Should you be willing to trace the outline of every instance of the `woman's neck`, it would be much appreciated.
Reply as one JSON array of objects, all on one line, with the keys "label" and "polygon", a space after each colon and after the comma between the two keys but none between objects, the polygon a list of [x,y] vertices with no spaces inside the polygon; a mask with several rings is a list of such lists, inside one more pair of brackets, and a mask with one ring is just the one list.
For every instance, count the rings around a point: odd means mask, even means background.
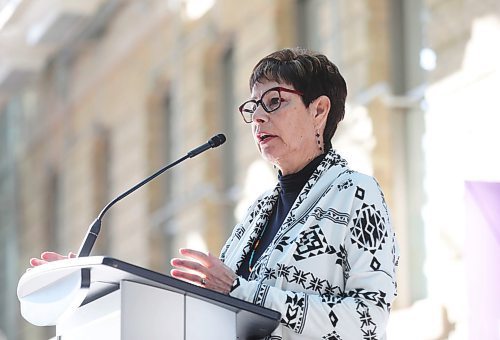
[{"label": "woman's neck", "polygon": [[320,163],[321,163],[325,156],[325,154],[321,154],[307,164],[304,168],[299,171],[295,173],[286,175],[278,174],[278,178],[282,191],[282,193],[287,194],[296,193],[297,195],[309,179]]},{"label": "woman's neck", "polygon": [[313,160],[322,154],[323,153],[319,150],[315,153],[310,155],[310,156],[303,158],[300,161],[296,162],[283,162],[279,160],[275,161],[275,165],[279,170],[282,176],[288,175],[296,173],[300,171],[305,167]]}]

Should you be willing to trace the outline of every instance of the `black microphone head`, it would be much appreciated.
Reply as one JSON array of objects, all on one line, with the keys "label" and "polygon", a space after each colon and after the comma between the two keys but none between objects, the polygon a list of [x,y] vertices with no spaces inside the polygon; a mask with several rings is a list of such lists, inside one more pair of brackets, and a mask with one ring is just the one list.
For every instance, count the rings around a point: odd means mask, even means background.
[{"label": "black microphone head", "polygon": [[214,136],[208,141],[208,142],[212,149],[219,146],[223,144],[226,140],[226,138],[224,134],[219,134]]}]

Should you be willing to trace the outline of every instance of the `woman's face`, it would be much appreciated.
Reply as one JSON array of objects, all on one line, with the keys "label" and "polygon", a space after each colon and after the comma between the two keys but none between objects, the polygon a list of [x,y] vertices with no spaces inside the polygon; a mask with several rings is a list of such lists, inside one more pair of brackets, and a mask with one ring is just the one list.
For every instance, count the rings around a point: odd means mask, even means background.
[{"label": "woman's face", "polygon": [[[322,139],[324,123],[316,112],[317,105],[313,102],[306,108],[300,95],[282,91],[280,96],[283,100],[280,107],[276,111],[268,113],[259,105],[252,118],[252,130],[254,139],[259,151],[263,157],[278,167],[284,175],[297,172],[322,152],[319,147],[316,135],[318,131]],[[272,81],[262,83],[256,82],[252,89],[252,99],[259,100],[264,92],[275,87],[283,87],[294,90],[293,86]],[[323,143],[321,138],[321,147]]]}]

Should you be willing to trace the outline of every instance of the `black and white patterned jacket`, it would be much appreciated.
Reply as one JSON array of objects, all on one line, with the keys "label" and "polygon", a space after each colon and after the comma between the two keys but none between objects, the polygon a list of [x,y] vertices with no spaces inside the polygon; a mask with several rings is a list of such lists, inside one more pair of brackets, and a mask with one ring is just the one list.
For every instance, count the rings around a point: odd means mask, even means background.
[{"label": "black and white patterned jacket", "polygon": [[[301,191],[276,236],[256,264],[248,280],[240,277],[235,281],[230,295],[260,305],[279,311],[282,315],[281,323],[268,339],[276,340],[323,339],[364,339],[369,340],[384,339],[391,304],[396,297],[396,285],[395,270],[398,259],[398,250],[387,207],[383,194],[374,178],[348,169],[347,164],[334,150],[330,150]],[[251,206],[242,222],[236,226],[221,253],[221,260],[236,272],[269,218],[279,194],[279,183],[274,189],[264,194]]]}]

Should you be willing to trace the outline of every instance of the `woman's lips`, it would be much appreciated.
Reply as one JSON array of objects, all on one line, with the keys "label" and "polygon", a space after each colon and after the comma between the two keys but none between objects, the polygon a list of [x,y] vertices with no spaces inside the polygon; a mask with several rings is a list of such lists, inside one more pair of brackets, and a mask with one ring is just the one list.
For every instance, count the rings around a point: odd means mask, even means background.
[{"label": "woman's lips", "polygon": [[265,144],[267,143],[276,137],[277,136],[268,133],[262,132],[257,134],[257,139],[260,145],[261,144]]}]

